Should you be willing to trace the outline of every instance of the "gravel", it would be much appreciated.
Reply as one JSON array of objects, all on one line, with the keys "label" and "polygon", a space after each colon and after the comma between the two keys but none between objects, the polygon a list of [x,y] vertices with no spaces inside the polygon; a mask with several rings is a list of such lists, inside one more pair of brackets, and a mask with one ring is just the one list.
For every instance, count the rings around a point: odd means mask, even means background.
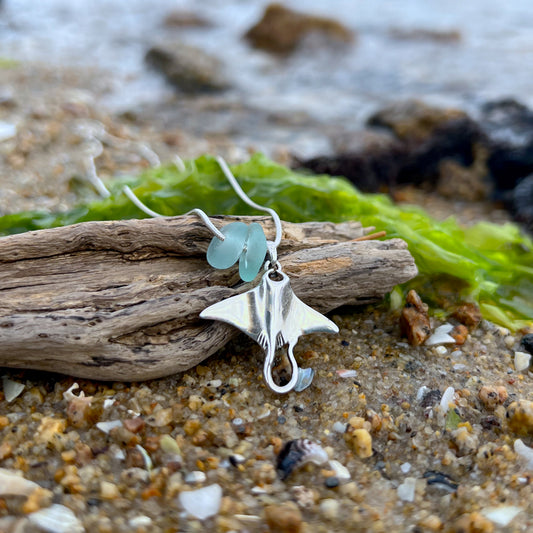
[{"label": "gravel", "polygon": [[[521,351],[520,337],[484,321],[467,335],[464,345],[439,351],[439,347],[411,346],[400,335],[399,314],[382,305],[341,310],[331,317],[341,331],[338,336],[314,335],[302,338],[295,351],[296,358],[316,371],[312,385],[304,391],[281,396],[271,393],[261,378],[261,350],[243,337],[187,373],[142,383],[99,382],[31,371],[5,370],[5,381],[21,385],[0,393],[0,530],[47,531],[46,520],[65,521],[72,531],[115,533],[136,531],[229,532],[298,531],[302,532],[389,531],[441,531],[445,524],[452,531],[493,531],[503,523],[509,532],[533,529],[533,504],[531,447],[533,443],[533,377],[523,365],[515,369],[515,351]],[[83,116],[97,117],[115,134],[149,142],[164,159],[179,149],[184,157],[198,155],[209,147],[231,156],[231,142],[188,138],[185,132],[162,132],[156,123],[146,124],[107,115],[97,107],[98,90],[88,75],[73,73],[47,77],[45,71],[31,75],[22,69],[7,74],[2,83],[12,88],[14,104],[3,107],[3,121],[17,125],[17,136],[0,143],[1,213],[36,207],[56,208],[72,204],[76,197],[69,188],[80,147],[68,125]],[[288,441],[307,438],[324,450],[324,464],[307,463],[282,481],[275,467],[278,455]],[[141,170],[143,162],[112,149],[99,163],[102,175]],[[179,146],[168,144],[170,134],[181,135]]]}]

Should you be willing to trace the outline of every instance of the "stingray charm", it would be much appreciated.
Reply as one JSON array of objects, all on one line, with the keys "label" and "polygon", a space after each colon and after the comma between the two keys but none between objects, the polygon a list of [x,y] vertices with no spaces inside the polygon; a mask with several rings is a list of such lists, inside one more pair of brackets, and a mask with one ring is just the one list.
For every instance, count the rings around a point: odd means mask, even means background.
[{"label": "stingray charm", "polygon": [[[251,207],[270,214],[275,224],[275,240],[268,241],[261,226],[255,222],[249,225],[242,222],[233,222],[218,230],[205,212],[197,208],[188,212],[197,214],[214,235],[207,251],[207,260],[213,268],[226,269],[239,262],[239,275],[244,282],[252,282],[256,277],[263,264],[266,271],[257,287],[244,293],[213,304],[200,313],[201,318],[221,321],[233,325],[252,338],[265,350],[264,375],[266,383],[275,393],[286,393],[292,390],[302,391],[311,383],[314,373],[311,368],[299,369],[292,351],[301,335],[317,332],[339,332],[338,327],[331,321],[301,301],[291,289],[289,279],[283,272],[277,258],[277,248],[281,241],[282,229],[280,217],[274,209],[257,204],[246,195],[222,158],[217,156],[217,161],[223,173],[238,196]],[[286,346],[292,375],[286,385],[277,385],[272,376],[277,350]],[[146,207],[126,185],[123,191],[137,207],[153,218],[163,216]]]},{"label": "stingray charm", "polygon": [[[259,285],[246,293],[232,297],[212,305],[201,312],[200,317],[225,322],[236,327],[260,344],[266,355],[263,372],[266,383],[274,392],[283,393],[291,391],[298,381],[299,370],[293,353],[293,349],[301,335],[316,332],[339,332],[338,327],[330,320],[301,301],[293,292],[288,277],[278,269],[269,269],[263,276]],[[286,385],[280,386],[275,383],[272,374],[276,350],[286,345],[292,373],[290,380]]]}]

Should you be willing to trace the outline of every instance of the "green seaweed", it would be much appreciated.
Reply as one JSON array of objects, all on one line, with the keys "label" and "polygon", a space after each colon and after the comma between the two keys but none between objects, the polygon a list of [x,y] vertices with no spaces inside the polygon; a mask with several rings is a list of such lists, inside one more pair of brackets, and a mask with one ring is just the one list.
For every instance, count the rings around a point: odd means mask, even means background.
[{"label": "green seaweed", "polygon": [[[399,237],[406,241],[420,271],[420,276],[406,285],[404,289],[422,287],[428,278],[443,276],[456,281],[456,301],[467,299],[478,302],[484,317],[514,330],[531,324],[533,320],[533,241],[514,224],[497,225],[483,221],[469,228],[462,227],[452,218],[438,222],[418,206],[397,206],[385,195],[361,193],[345,179],[326,176],[310,176],[295,172],[270,160],[261,154],[255,154],[250,161],[231,167],[242,187],[257,203],[276,209],[282,219],[295,222],[329,220],[335,222],[358,219],[366,226],[375,226],[377,230],[386,230],[388,238]],[[171,164],[148,170],[139,176],[112,179],[107,184],[112,194],[109,198],[90,202],[61,213],[25,212],[0,217],[0,235],[66,225],[84,221],[141,218],[145,216],[122,192],[123,185],[129,185],[140,199],[153,210],[167,216],[182,214],[198,206],[209,214],[258,214],[253,209],[242,202],[234,193],[213,157],[203,156],[186,163],[186,170],[180,170]]]}]

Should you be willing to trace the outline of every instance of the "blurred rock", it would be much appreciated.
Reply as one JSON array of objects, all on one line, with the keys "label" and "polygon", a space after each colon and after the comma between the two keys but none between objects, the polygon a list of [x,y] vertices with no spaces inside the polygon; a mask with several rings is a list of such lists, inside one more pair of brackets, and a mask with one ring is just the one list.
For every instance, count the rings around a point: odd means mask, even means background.
[{"label": "blurred rock", "polygon": [[462,37],[460,31],[456,30],[441,30],[418,28],[411,29],[403,28],[390,28],[389,35],[393,38],[398,40],[419,41],[423,41],[439,43],[449,43],[454,44],[460,42]]},{"label": "blurred rock", "polygon": [[[488,166],[498,191],[507,191],[513,189],[519,180],[533,173],[533,111],[522,104],[512,99],[505,99],[488,103],[483,106],[480,122],[481,128],[488,137],[491,151],[488,161]],[[506,199],[504,195],[500,195],[501,199]]]},{"label": "blurred rock", "polygon": [[455,109],[445,109],[429,106],[417,100],[408,101],[396,103],[379,111],[370,117],[367,122],[370,126],[386,128],[394,133],[398,139],[404,143],[409,154],[406,162],[399,171],[397,178],[398,183],[410,183],[419,184],[426,181],[435,183],[439,176],[441,162],[445,159],[451,159],[466,168],[475,162],[475,146],[483,140],[483,136],[478,125],[465,112]]},{"label": "blurred rock", "polygon": [[147,53],[145,59],[148,65],[162,73],[170,84],[184,92],[191,94],[222,91],[228,88],[229,84],[222,73],[222,65],[218,60],[199,49],[179,42],[153,46]]},{"label": "blurred rock", "polygon": [[478,201],[487,199],[490,195],[491,189],[486,162],[488,157],[488,151],[486,147],[480,144],[475,144],[473,148],[474,152],[474,160],[471,166],[466,167],[455,160],[447,158],[442,160],[438,166],[438,171],[439,175],[437,185],[437,191],[444,197],[452,199],[459,199],[467,201]]},{"label": "blurred rock", "polygon": [[462,324],[466,325],[468,328],[473,329],[477,327],[480,322],[482,317],[481,312],[477,304],[473,303],[464,303],[455,309],[451,316],[457,320]]},{"label": "blurred rock", "polygon": [[165,18],[163,22],[164,26],[168,28],[199,27],[211,27],[212,25],[209,21],[193,11],[177,10],[169,13]]},{"label": "blurred rock", "polygon": [[247,31],[244,37],[248,40],[253,47],[277,54],[288,54],[294,51],[302,42],[305,37],[315,33],[325,37],[328,41],[340,43],[348,43],[353,41],[354,35],[352,31],[339,22],[333,19],[297,12],[277,3],[272,3],[267,6],[260,21]]},{"label": "blurred rock", "polygon": [[298,162],[296,166],[311,170],[317,174],[325,174],[343,176],[350,180],[361,190],[367,192],[376,192],[383,188],[390,188],[395,184],[397,176],[402,164],[406,159],[407,154],[403,145],[389,133],[374,132],[366,130],[347,133],[336,140],[336,147],[337,155],[321,156]]},{"label": "blurred rock", "polygon": [[513,191],[512,202],[512,211],[516,220],[521,223],[533,234],[533,173],[531,175],[520,181]]}]

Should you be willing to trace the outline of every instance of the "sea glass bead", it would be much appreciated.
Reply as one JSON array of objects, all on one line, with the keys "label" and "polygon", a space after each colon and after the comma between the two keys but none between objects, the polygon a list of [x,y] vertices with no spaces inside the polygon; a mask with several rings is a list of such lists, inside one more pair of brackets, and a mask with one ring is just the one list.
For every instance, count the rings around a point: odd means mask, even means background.
[{"label": "sea glass bead", "polygon": [[248,234],[248,226],[242,222],[233,222],[223,227],[220,231],[224,234],[225,238],[223,241],[216,237],[213,238],[207,250],[207,261],[213,267],[219,269],[225,269],[231,267],[238,260],[242,253]]},{"label": "sea glass bead", "polygon": [[264,262],[267,251],[267,241],[262,227],[257,223],[251,223],[248,228],[247,236],[244,249],[240,258],[239,265],[239,273],[242,280],[246,282],[252,281],[256,277]]}]

